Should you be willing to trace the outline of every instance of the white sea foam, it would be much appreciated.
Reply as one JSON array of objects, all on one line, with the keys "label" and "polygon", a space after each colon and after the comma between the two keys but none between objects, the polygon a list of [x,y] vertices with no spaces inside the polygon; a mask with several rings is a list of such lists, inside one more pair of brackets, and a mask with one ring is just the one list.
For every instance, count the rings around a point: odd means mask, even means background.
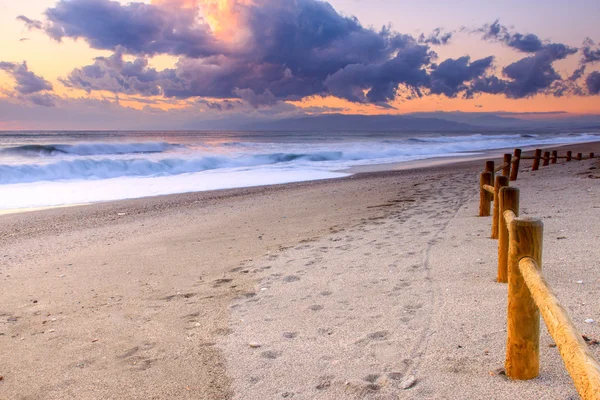
[{"label": "white sea foam", "polygon": [[313,134],[306,136],[259,134],[216,134],[187,135],[169,143],[152,141],[135,142],[119,142],[101,141],[60,144],[34,143],[29,142],[10,145],[0,142],[0,209],[61,205],[149,196],[154,195],[272,184],[330,178],[340,176],[336,171],[359,165],[393,163],[437,157],[449,157],[496,149],[600,141],[600,136],[593,134],[525,134],[423,135],[416,136],[367,134],[359,137],[355,134],[332,136]]}]

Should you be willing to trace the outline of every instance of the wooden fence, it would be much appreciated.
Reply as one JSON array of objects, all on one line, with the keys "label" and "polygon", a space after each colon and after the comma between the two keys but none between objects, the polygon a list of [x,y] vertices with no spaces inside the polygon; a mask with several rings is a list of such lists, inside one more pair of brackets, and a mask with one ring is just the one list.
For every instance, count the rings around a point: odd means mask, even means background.
[{"label": "wooden fence", "polygon": [[[498,263],[497,282],[508,283],[507,344],[505,366],[506,375],[511,379],[522,380],[533,379],[539,375],[539,351],[540,313],[544,320],[549,332],[556,344],[570,375],[581,398],[585,400],[600,400],[600,365],[591,352],[565,310],[554,295],[541,274],[542,260],[543,225],[539,219],[519,218],[519,188],[509,187],[509,182],[517,180],[520,160],[533,160],[532,170],[538,170],[540,166],[555,164],[560,160],[570,161],[596,158],[593,152],[586,156],[581,153],[574,154],[570,151],[560,158],[557,151],[543,153],[538,148],[532,157],[522,156],[521,149],[516,149],[513,155],[505,153],[503,164],[495,168],[493,161],[487,161],[480,177],[480,216],[493,216],[491,237],[498,240]],[[494,177],[498,171],[502,171],[502,175]],[[493,215],[491,206],[493,202]]]}]

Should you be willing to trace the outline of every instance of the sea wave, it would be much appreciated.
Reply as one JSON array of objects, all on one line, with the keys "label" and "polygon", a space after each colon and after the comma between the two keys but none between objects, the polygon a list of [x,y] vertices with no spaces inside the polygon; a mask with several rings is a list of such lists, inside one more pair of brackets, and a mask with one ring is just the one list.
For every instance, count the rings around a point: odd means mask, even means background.
[{"label": "sea wave", "polygon": [[[252,168],[263,166],[274,166],[288,169],[307,168],[334,171],[352,166],[403,161],[461,154],[467,154],[494,149],[568,143],[599,141],[600,136],[592,134],[582,134],[577,137],[565,136],[529,138],[519,134],[506,135],[475,135],[414,138],[408,141],[402,138],[393,142],[352,142],[330,143],[326,145],[271,144],[261,145],[251,151],[216,153],[199,152],[188,146],[183,152],[176,151],[162,154],[174,145],[167,143],[97,143],[69,145],[66,149],[79,157],[47,157],[39,162],[26,161],[22,163],[0,164],[0,185],[48,181],[97,180],[124,177],[153,177],[178,175],[219,169]],[[153,151],[160,154],[130,156],[126,154]]]},{"label": "sea wave", "polygon": [[[287,163],[297,161],[316,162],[338,160],[344,159],[344,153],[333,151],[306,154],[284,153],[264,154],[242,157],[213,156],[192,158],[173,158],[160,160],[138,159],[88,159],[66,160],[45,164],[18,164],[0,165],[0,184],[28,183],[42,181],[105,179],[136,176],[145,177],[176,175],[222,168],[234,168]],[[347,159],[352,159],[353,155],[349,155]]]},{"label": "sea wave", "polygon": [[64,155],[84,156],[103,155],[117,155],[128,154],[151,153],[160,153],[175,148],[183,147],[183,145],[172,144],[164,142],[146,142],[142,143],[92,143],[68,144],[25,145],[1,149],[0,153],[28,157],[42,157]]},{"label": "sea wave", "polygon": [[494,135],[490,134],[487,135],[483,134],[475,134],[471,135],[458,135],[436,136],[427,137],[427,136],[411,138],[409,140],[410,142],[425,143],[453,143],[475,141],[489,141],[491,140],[496,141],[520,139],[534,139],[538,137],[538,135],[530,134],[498,134]]}]

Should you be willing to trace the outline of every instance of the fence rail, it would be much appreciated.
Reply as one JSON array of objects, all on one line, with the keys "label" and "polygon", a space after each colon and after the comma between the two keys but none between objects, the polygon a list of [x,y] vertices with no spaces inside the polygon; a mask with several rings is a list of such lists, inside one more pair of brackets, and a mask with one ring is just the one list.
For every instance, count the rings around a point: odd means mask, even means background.
[{"label": "fence rail", "polygon": [[[506,376],[518,380],[533,379],[539,375],[540,313],[543,318],[550,334],[556,344],[568,371],[581,398],[585,400],[600,400],[600,366],[570,318],[542,276],[543,222],[537,219],[519,218],[519,188],[509,186],[509,182],[517,179],[520,160],[533,160],[532,170],[537,170],[542,165],[556,164],[559,159],[569,162],[573,160],[594,159],[595,155],[591,153],[585,158],[581,152],[573,158],[572,152],[568,151],[566,157],[559,157],[557,151],[545,152],[542,157],[542,150],[536,150],[533,157],[522,157],[520,149],[516,149],[514,155],[506,154],[502,165],[494,169],[494,161],[486,161],[485,170],[480,176],[480,216],[490,216],[491,210],[490,203],[494,202],[491,238],[498,238],[498,282],[508,283],[507,343],[505,365]],[[503,174],[494,178],[494,173],[501,170]]]}]

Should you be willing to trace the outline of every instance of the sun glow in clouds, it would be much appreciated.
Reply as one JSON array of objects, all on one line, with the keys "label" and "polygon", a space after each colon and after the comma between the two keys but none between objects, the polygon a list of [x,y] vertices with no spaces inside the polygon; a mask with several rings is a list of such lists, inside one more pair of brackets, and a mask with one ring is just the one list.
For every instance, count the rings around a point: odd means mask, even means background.
[{"label": "sun glow in clouds", "polygon": [[245,20],[244,13],[246,8],[255,4],[255,0],[152,0],[151,4],[167,7],[174,7],[193,10],[209,25],[214,36],[220,41],[241,44],[250,38],[250,34],[249,30],[245,28]]}]

